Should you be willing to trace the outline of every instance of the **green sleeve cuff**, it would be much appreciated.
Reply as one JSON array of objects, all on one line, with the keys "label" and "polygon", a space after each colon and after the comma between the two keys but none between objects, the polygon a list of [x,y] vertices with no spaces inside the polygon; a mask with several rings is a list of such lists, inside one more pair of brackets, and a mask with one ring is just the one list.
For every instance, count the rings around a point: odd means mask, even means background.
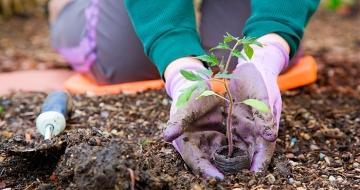
[{"label": "green sleeve cuff", "polygon": [[156,65],[162,77],[167,66],[173,61],[177,59],[182,57],[193,56],[197,56],[205,54],[205,52],[201,46],[199,37],[196,31],[191,29],[187,30],[181,29],[183,30],[174,30],[163,35],[153,43],[150,51],[148,54],[150,58]]},{"label": "green sleeve cuff", "polygon": [[[244,35],[247,36],[251,37],[255,37],[257,38],[270,33],[275,33],[279,35],[284,38],[287,42],[290,48],[290,58],[292,58],[295,54],[296,53],[300,43],[301,38],[296,35],[290,35],[297,29],[293,29],[289,27],[289,26],[277,21],[267,20],[261,20],[263,21],[251,22],[253,23],[248,23],[244,30]],[[302,34],[304,30],[298,29],[297,30],[296,34]]]}]

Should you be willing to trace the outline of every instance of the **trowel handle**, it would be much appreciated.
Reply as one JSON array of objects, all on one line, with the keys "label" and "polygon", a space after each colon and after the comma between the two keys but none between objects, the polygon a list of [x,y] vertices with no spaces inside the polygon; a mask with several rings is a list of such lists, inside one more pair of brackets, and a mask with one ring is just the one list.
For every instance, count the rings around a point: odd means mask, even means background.
[{"label": "trowel handle", "polygon": [[60,91],[56,91],[58,92],[53,92],[49,94],[43,104],[41,109],[41,113],[49,112],[50,111],[54,111],[60,113],[66,118],[67,118],[68,114],[72,109],[72,101],[71,97],[68,93]]},{"label": "trowel handle", "polygon": [[57,91],[58,92],[53,92],[48,95],[43,104],[41,110],[41,114],[37,117],[36,122],[36,126],[39,132],[43,135],[45,139],[51,139],[52,136],[60,134],[65,129],[66,125],[66,121],[68,114],[72,109],[72,100],[69,94],[65,92]]}]

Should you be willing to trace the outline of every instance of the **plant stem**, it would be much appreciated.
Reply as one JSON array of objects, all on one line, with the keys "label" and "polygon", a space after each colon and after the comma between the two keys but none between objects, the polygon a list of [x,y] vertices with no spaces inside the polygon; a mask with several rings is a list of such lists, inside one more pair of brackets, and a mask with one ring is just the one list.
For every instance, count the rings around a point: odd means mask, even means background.
[{"label": "plant stem", "polygon": [[226,121],[226,129],[227,127],[226,134],[228,142],[228,157],[230,158],[232,156],[233,152],[233,141],[232,124],[232,117],[233,107],[234,103],[232,95],[229,89],[228,84],[226,81],[224,84],[226,90],[228,94],[229,101],[229,105],[227,113],[228,113]]},{"label": "plant stem", "polygon": [[229,102],[231,101],[222,96],[216,93],[214,95],[222,99],[227,102]]},{"label": "plant stem", "polygon": [[[232,122],[232,115],[234,103],[233,97],[229,89],[228,83],[225,81],[224,83],[225,89],[227,93],[229,102],[229,105],[227,113],[226,126],[227,130],[226,134],[228,142],[228,157],[231,158],[234,148],[233,141]],[[234,51],[240,44],[241,43],[240,40],[237,40],[237,41],[233,47],[230,52],[226,63],[224,72],[228,72],[228,70],[232,56],[232,55]]]},{"label": "plant stem", "polygon": [[228,67],[229,67],[232,56],[233,51],[239,46],[241,42],[238,40],[237,41],[235,45],[234,45],[230,52],[229,56],[228,56],[224,71],[224,72],[228,72]]}]

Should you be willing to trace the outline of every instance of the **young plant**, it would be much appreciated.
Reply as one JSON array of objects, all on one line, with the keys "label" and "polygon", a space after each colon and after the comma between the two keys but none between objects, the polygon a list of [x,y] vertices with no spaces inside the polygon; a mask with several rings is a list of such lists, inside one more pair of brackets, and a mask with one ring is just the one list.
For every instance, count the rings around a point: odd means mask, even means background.
[{"label": "young plant", "polygon": [[[210,69],[199,70],[195,72],[184,70],[180,71],[183,77],[188,80],[196,82],[193,85],[183,90],[177,101],[176,105],[179,107],[183,106],[187,103],[194,92],[198,91],[200,95],[196,99],[208,96],[215,96],[222,99],[229,104],[227,111],[226,126],[226,135],[228,143],[228,158],[232,156],[234,150],[232,129],[232,117],[231,117],[233,110],[235,104],[244,104],[252,107],[261,112],[269,112],[268,106],[262,101],[255,99],[249,99],[239,102],[234,102],[233,96],[228,85],[228,80],[237,78],[242,76],[237,76],[229,72],[228,69],[232,58],[251,59],[254,53],[254,51],[251,45],[262,47],[261,43],[257,42],[255,38],[247,37],[240,38],[232,36],[231,34],[227,33],[224,37],[223,42],[219,43],[216,47],[210,49],[210,55],[203,55],[196,57],[200,60],[207,63]],[[218,82],[222,84],[225,90],[225,95],[220,94],[212,90],[207,89],[207,84],[211,81]],[[223,58],[220,62],[213,52],[215,50],[230,51],[225,63],[224,64]],[[242,45],[243,47],[243,53],[237,48]],[[229,44],[231,43],[235,44],[232,46]]]},{"label": "young plant", "polygon": [[353,6],[355,4],[355,0],[328,0],[325,5],[326,5],[326,8],[330,10],[336,10],[344,6]]}]

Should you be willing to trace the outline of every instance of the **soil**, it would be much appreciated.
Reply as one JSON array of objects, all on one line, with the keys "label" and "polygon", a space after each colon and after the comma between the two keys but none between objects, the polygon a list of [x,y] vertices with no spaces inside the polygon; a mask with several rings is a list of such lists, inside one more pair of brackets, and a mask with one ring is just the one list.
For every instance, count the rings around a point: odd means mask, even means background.
[{"label": "soil", "polygon": [[[304,51],[315,56],[319,65],[319,79],[315,84],[283,93],[283,111],[276,151],[268,170],[262,173],[253,173],[247,170],[243,170],[236,174],[227,176],[223,182],[212,179],[203,179],[199,176],[192,174],[179,155],[170,144],[162,141],[162,131],[166,125],[170,103],[164,91],[149,91],[142,94],[101,96],[82,95],[74,96],[74,110],[69,119],[66,131],[50,142],[42,141],[34,126],[34,120],[40,111],[41,104],[45,97],[44,93],[32,93],[16,92],[0,98],[0,105],[5,110],[0,113],[0,188],[27,189],[131,189],[133,185],[135,189],[280,189],[360,189],[360,81],[360,38],[356,26],[360,25],[360,16],[352,17],[342,17],[330,12],[320,10],[310,24],[303,45]],[[1,23],[0,32],[0,72],[32,68],[36,69],[66,67],[48,45],[45,22],[38,19],[31,20],[14,19]],[[24,147],[38,150],[31,153],[23,153]]]}]

